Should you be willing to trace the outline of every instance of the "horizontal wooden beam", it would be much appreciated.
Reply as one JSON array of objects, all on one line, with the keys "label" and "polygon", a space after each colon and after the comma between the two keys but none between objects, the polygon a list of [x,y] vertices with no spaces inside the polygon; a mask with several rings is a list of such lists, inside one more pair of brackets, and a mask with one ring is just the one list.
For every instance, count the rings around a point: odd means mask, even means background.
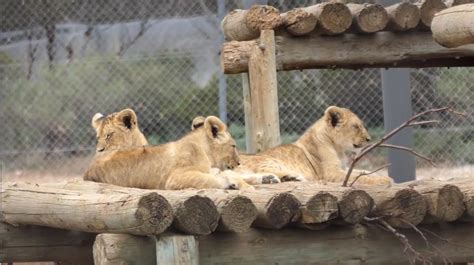
[{"label": "horizontal wooden beam", "polygon": [[[287,229],[275,231],[253,229],[245,233],[239,234],[226,234],[218,233],[207,236],[199,237],[200,263],[205,264],[351,264],[408,264],[408,260],[404,253],[404,247],[396,237],[392,234],[372,226],[357,225],[353,227],[334,226],[320,231],[311,231],[295,229]],[[454,263],[474,261],[474,231],[472,224],[461,223],[457,224],[421,226],[421,229],[427,229],[449,240],[449,244],[427,232],[425,234],[430,243],[440,248],[444,255]],[[432,259],[435,264],[443,264],[442,255],[434,256],[432,248],[427,252],[426,244],[417,232],[411,229],[399,230],[407,236],[414,248]]]},{"label": "horizontal wooden beam", "polygon": [[[363,35],[347,34],[332,37],[313,35],[306,37],[297,38],[286,36],[276,36],[276,58],[277,70],[282,71],[304,69],[328,69],[342,68],[349,69],[372,68],[387,68],[408,67],[412,68],[433,67],[474,66],[474,45],[468,45],[452,49],[444,48],[435,42],[430,32],[415,32],[403,33],[380,32],[370,35]],[[248,65],[251,47],[258,44],[258,40],[249,41],[233,42],[224,43],[221,52],[221,66],[225,74],[232,74],[248,72]]]}]

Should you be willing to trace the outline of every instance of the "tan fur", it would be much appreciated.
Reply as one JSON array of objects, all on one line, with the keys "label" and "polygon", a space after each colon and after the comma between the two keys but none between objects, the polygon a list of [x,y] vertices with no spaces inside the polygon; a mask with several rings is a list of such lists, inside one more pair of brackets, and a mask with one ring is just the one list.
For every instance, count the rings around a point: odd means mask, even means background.
[{"label": "tan fur", "polygon": [[217,168],[221,170],[231,169],[239,165],[239,157],[235,147],[235,142],[224,124],[217,117],[211,116],[206,118],[202,127],[193,131],[176,141],[158,146],[133,147],[99,153],[95,157],[84,176],[84,180],[109,183],[122,186],[152,189],[214,188],[248,188],[251,187],[238,177],[218,178],[210,174],[212,168]]},{"label": "tan fur", "polygon": [[104,117],[102,114],[98,113],[93,116],[92,121],[92,125],[96,132],[97,142],[96,151],[99,152],[114,150],[127,147],[148,145],[148,143],[138,126],[137,116],[132,109],[126,109],[110,114]]},{"label": "tan fur", "polygon": [[[342,182],[346,174],[346,170],[344,170],[344,163],[347,159],[346,152],[354,152],[363,147],[371,139],[363,123],[354,113],[347,109],[331,106],[325,111],[324,116],[317,121],[294,143],[279,146],[260,153],[256,155],[241,155],[241,166],[235,169],[236,172],[248,172],[269,173],[274,174],[279,177],[282,181],[289,180],[302,180],[336,182]],[[383,176],[371,176],[362,176],[357,183],[364,184],[388,184],[392,182],[391,178]],[[352,179],[361,171],[355,171],[351,176]]]}]

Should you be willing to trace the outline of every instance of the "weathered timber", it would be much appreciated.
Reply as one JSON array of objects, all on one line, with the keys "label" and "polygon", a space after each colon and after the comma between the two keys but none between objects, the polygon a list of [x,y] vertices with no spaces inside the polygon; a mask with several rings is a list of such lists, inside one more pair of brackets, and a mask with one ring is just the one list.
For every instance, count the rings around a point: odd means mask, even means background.
[{"label": "weathered timber", "polygon": [[420,12],[417,6],[408,2],[403,2],[392,5],[386,8],[389,17],[389,21],[387,25],[387,30],[398,31],[406,31],[415,28],[418,24],[420,20]]},{"label": "weathered timber", "polygon": [[420,16],[420,21],[419,25],[420,29],[429,30],[431,26],[431,23],[435,14],[442,10],[447,8],[446,4],[441,0],[423,0],[416,3],[414,4],[419,8]]},{"label": "weathered timber", "polygon": [[352,14],[353,19],[352,20],[351,30],[360,33],[372,33],[380,31],[386,28],[389,20],[388,14],[384,7],[378,4],[347,4],[347,6],[350,10]]},{"label": "weathered timber", "polygon": [[282,23],[282,19],[277,9],[273,7],[264,5],[254,5],[248,10],[242,10],[238,9],[231,12],[226,16],[224,18],[221,23],[221,28],[225,36],[226,40],[237,40],[241,41],[254,39],[259,37],[261,30],[268,29],[274,29]]},{"label": "weathered timber", "polygon": [[447,7],[450,7],[460,5],[474,3],[474,0],[447,0],[445,3]]},{"label": "weathered timber", "polygon": [[287,192],[283,192],[279,193],[271,192],[245,191],[245,195],[250,198],[256,207],[258,213],[256,219],[251,226],[274,229],[279,229],[287,225],[299,214],[300,202],[295,196]]},{"label": "weathered timber", "polygon": [[474,44],[474,4],[465,4],[463,5],[455,6],[441,11],[434,16],[431,26],[431,31],[432,29],[434,39],[441,45],[449,48],[453,48],[468,44]]},{"label": "weathered timber", "polygon": [[199,255],[198,242],[194,236],[179,235],[171,234],[165,234],[158,237],[156,244],[156,264],[168,264],[199,265]]},{"label": "weathered timber", "polygon": [[50,187],[54,187],[67,190],[80,191],[84,193],[117,194],[141,194],[149,192],[155,192],[166,198],[172,206],[173,226],[177,230],[194,235],[203,235],[212,233],[217,227],[220,218],[219,213],[215,204],[210,198],[203,196],[197,194],[198,190],[183,190],[179,192],[164,190],[148,190],[122,187],[109,184],[86,181],[74,181],[62,183],[44,183],[40,186]]},{"label": "weathered timber", "polygon": [[1,196],[2,204],[0,220],[11,224],[35,225],[97,233],[105,232],[122,233],[127,233],[139,235],[158,234],[164,231],[170,226],[173,219],[171,206],[165,198],[155,192],[149,192],[138,194],[86,194],[76,191],[70,191],[62,189],[49,188],[32,185],[7,184],[2,187]]},{"label": "weathered timber", "polygon": [[[355,225],[357,226],[333,226],[320,231],[311,231],[296,229],[286,229],[275,231],[251,229],[247,232],[233,236],[217,233],[199,238],[200,262],[206,264],[257,264],[317,264],[409,264],[408,260],[404,252],[405,247],[400,242],[398,238],[391,233],[373,226]],[[441,225],[421,226],[420,229],[427,229],[448,239],[450,243],[446,243],[430,233],[424,233],[430,243],[438,247],[444,255],[434,254],[417,232],[412,229],[399,230],[404,234],[416,250],[430,257],[434,264],[443,264],[443,259],[445,255],[455,262],[465,262],[474,260],[474,231],[471,224],[455,224],[451,225]]]},{"label": "weathered timber", "polygon": [[135,264],[152,265],[157,264],[155,250],[155,237],[140,236],[136,236],[125,234],[98,234],[93,246],[94,265],[110,265],[114,264],[129,265]]},{"label": "weathered timber", "polygon": [[239,233],[248,230],[257,217],[257,208],[247,196],[237,194],[238,191],[220,190],[201,190],[196,194],[208,197],[214,202],[220,215],[219,224],[217,228],[218,231],[235,232]]},{"label": "weathered timber", "polygon": [[[305,38],[293,38],[285,36],[276,36],[276,60],[277,70],[284,71],[300,69],[337,68],[359,69],[359,68],[406,67],[472,66],[474,66],[474,45],[468,45],[454,49],[447,49],[436,43],[429,32],[409,32],[402,34],[398,34],[390,32],[380,32],[370,35],[364,35],[346,34],[329,38],[315,35],[311,35]],[[248,72],[248,63],[250,55],[249,50],[257,42],[249,41],[247,42],[232,42],[223,44],[221,56],[221,66],[224,72],[228,74]]]},{"label": "weathered timber", "polygon": [[347,6],[342,3],[336,2],[327,2],[303,8],[303,10],[314,15],[318,21],[316,28],[317,33],[321,34],[332,35],[340,34],[346,31],[351,25],[352,20],[352,16],[350,11]]},{"label": "weathered timber", "polygon": [[286,29],[291,35],[298,36],[306,35],[313,31],[317,24],[317,17],[312,13],[302,8],[296,8],[285,13],[281,13],[281,17],[284,25]]},{"label": "weathered timber", "polygon": [[383,217],[388,223],[394,227],[406,228],[411,227],[410,224],[415,225],[420,224],[423,220],[427,211],[427,206],[424,197],[418,192],[411,188],[401,187],[393,187],[387,188],[372,186],[362,186],[356,185],[365,191],[374,199],[375,207],[369,215],[372,217]]},{"label": "weathered timber", "polygon": [[278,145],[281,141],[280,139],[279,116],[276,71],[274,30],[262,30],[258,44],[252,46],[248,64],[249,69],[250,97],[250,120],[252,131],[250,133],[250,141],[247,149],[252,153],[256,153]]},{"label": "weathered timber", "polygon": [[70,264],[93,264],[92,247],[95,238],[95,234],[51,228],[35,226],[14,226],[1,222],[0,223],[0,262],[10,263],[14,262],[55,261]]}]

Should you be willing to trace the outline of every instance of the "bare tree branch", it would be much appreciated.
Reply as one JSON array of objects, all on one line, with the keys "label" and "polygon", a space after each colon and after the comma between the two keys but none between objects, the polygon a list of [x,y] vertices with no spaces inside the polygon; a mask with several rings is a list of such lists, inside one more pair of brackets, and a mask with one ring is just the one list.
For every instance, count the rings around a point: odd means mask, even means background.
[{"label": "bare tree branch", "polygon": [[381,144],[377,147],[382,147],[396,149],[403,150],[409,152],[414,155],[427,161],[434,167],[436,167],[436,165],[431,158],[425,156],[421,154],[420,154],[412,149],[407,147],[395,145],[387,144]]},{"label": "bare tree branch", "polygon": [[422,125],[431,124],[440,123],[440,121],[438,120],[426,120],[428,121],[424,121],[414,122],[410,124],[409,125],[409,126],[413,126]]},{"label": "bare tree branch", "polygon": [[390,166],[392,164],[388,163],[390,164],[386,164],[374,170],[369,172],[364,172],[366,171],[361,172],[358,176],[357,175],[349,186],[352,187],[355,182],[361,177],[363,176],[372,174],[377,172],[381,170]]}]

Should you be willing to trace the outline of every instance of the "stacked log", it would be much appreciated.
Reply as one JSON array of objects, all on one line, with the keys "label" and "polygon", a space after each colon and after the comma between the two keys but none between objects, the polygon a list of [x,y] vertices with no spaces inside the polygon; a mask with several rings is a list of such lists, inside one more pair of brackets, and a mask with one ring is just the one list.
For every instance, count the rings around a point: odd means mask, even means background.
[{"label": "stacked log", "polygon": [[474,4],[466,4],[453,7],[443,10],[435,15],[431,24],[431,30],[432,30],[434,39],[441,45],[449,48],[453,48],[468,44],[474,44]]},{"label": "stacked log", "polygon": [[296,36],[302,36],[308,34],[314,30],[317,24],[318,19],[317,19],[316,15],[303,8],[296,8],[285,13],[281,13],[281,17],[284,25],[286,29],[291,35]]},{"label": "stacked log", "polygon": [[463,200],[463,195],[460,189],[456,186],[448,184],[443,185],[439,184],[433,184],[431,185],[416,186],[414,189],[421,193],[425,200],[427,207],[427,211],[422,223],[426,223],[428,224],[442,222],[449,222],[457,220],[462,216],[466,208],[465,208]]},{"label": "stacked log", "polygon": [[435,14],[442,10],[447,8],[446,4],[441,0],[423,0],[414,4],[418,6],[420,14],[420,25],[419,23],[420,28],[425,30],[429,30],[431,26],[431,23]]},{"label": "stacked log", "polygon": [[347,4],[347,6],[350,10],[353,17],[351,29],[356,32],[361,33],[372,33],[380,31],[386,28],[389,20],[388,14],[384,7],[380,5],[376,4]]},{"label": "stacked log", "polygon": [[348,7],[342,3],[336,2],[324,2],[326,3],[317,4],[312,6],[301,8],[306,12],[314,15],[318,22],[316,26],[316,31],[321,34],[332,35],[340,34],[346,31],[350,27],[352,20],[352,16],[350,11]]},{"label": "stacked log", "polygon": [[420,13],[418,7],[415,5],[407,2],[398,3],[393,5],[386,8],[389,17],[389,21],[387,27],[388,30],[399,31],[406,31],[415,28],[418,24],[420,20]]}]

